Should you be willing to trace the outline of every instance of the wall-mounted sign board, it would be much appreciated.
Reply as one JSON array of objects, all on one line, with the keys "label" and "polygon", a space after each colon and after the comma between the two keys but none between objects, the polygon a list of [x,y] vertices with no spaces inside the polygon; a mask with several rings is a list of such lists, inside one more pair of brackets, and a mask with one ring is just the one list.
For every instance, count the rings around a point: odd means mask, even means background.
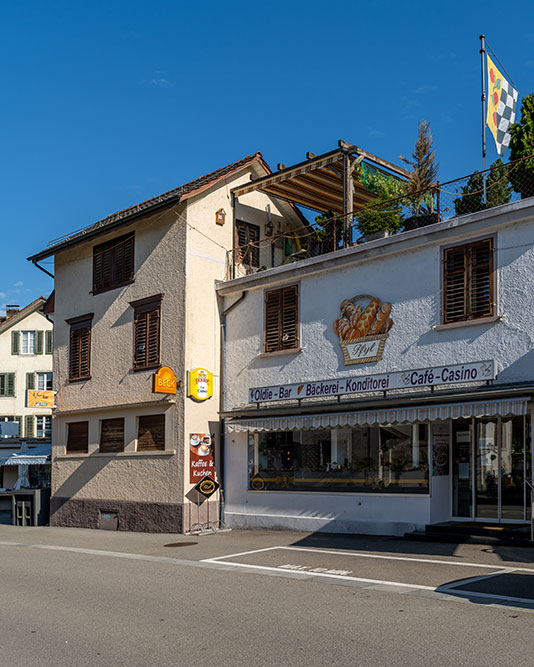
[{"label": "wall-mounted sign board", "polygon": [[188,372],[188,396],[198,401],[203,401],[212,397],[213,395],[213,374],[209,371],[203,368],[197,368]]},{"label": "wall-mounted sign board", "polygon": [[249,388],[249,402],[253,403],[310,398],[338,396],[342,395],[384,391],[407,388],[423,388],[435,386],[460,383],[481,382],[495,379],[496,375],[495,360],[469,363],[402,371],[372,375],[363,375],[326,380],[255,388]]},{"label": "wall-mounted sign board", "polygon": [[31,408],[54,408],[54,400],[55,392],[50,390],[27,390],[26,395],[26,407]]},{"label": "wall-mounted sign board", "polygon": [[170,367],[162,366],[154,375],[153,393],[176,394],[177,386],[177,379],[174,373]]}]

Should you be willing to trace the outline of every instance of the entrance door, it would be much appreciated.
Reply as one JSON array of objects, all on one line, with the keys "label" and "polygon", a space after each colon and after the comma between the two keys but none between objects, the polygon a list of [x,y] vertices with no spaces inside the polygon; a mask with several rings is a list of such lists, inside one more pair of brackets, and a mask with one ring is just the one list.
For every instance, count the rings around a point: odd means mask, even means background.
[{"label": "entrance door", "polygon": [[524,482],[526,477],[530,478],[532,469],[531,448],[527,437],[525,417],[504,418],[489,418],[453,421],[453,517],[469,519],[504,522],[511,521],[523,521],[530,518],[530,508]]}]

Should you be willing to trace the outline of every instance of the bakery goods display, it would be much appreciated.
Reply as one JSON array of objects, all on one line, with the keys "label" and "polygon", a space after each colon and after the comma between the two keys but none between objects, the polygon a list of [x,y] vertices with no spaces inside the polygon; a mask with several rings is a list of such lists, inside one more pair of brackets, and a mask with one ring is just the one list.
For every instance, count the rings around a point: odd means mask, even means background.
[{"label": "bakery goods display", "polygon": [[339,318],[334,321],[333,328],[340,341],[355,341],[370,336],[385,334],[391,329],[393,322],[391,316],[392,304],[388,302],[381,303],[377,297],[366,295],[358,295],[350,299],[346,299],[341,302]]}]

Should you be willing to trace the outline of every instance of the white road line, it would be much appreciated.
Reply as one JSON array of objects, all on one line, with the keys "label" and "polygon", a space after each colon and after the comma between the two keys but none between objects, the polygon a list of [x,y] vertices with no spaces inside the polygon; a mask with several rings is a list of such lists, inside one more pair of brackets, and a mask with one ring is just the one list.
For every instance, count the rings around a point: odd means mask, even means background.
[{"label": "white road line", "polygon": [[[376,559],[423,563],[450,565],[479,568],[489,570],[499,570],[498,574],[504,571],[512,571],[509,566],[493,564],[486,564],[467,562],[448,561],[444,560],[381,555],[357,552],[348,552],[342,551],[311,548],[284,546],[280,545],[278,546],[248,551],[205,559],[200,562],[219,562],[231,558],[280,549],[281,550],[299,551],[332,555],[352,556],[354,557]],[[528,572],[534,574],[534,568],[512,567],[513,571]]]},{"label": "white road line", "polygon": [[[447,561],[443,560],[394,556],[390,556],[356,552],[345,552],[341,551],[299,547],[280,546],[276,548],[287,550],[302,551],[317,553],[321,553],[333,555],[345,555],[366,558],[370,558],[390,560],[408,561],[437,564],[452,565],[489,569],[493,569],[497,568],[505,570],[511,569],[504,565],[484,564],[468,562]],[[518,568],[514,567],[513,570],[534,573],[534,568]]]},{"label": "white road line", "polygon": [[232,558],[240,556],[252,554],[274,550],[279,549],[284,547],[277,546],[273,546],[275,547],[271,547],[242,552],[238,553],[209,558],[201,560],[200,562],[216,562],[222,559]]},{"label": "white road line", "polygon": [[[217,563],[232,566],[265,571],[271,571],[279,573],[288,573],[300,575],[304,578],[317,577],[321,577],[341,580],[346,581],[352,581],[377,585],[387,585],[411,589],[432,591],[436,591],[436,587],[383,580],[355,577],[344,575],[339,575],[323,573],[318,573],[311,571],[305,571],[286,569],[283,567],[274,567],[222,561],[218,560]],[[214,562],[212,561],[201,561],[204,562]]]}]

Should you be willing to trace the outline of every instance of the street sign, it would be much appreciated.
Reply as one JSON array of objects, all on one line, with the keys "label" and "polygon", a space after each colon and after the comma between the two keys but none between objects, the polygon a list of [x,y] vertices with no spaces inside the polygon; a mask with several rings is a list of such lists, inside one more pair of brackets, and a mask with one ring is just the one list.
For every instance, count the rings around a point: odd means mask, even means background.
[{"label": "street sign", "polygon": [[206,476],[193,488],[201,494],[206,498],[211,497],[217,490],[220,486],[217,482],[208,476]]}]

